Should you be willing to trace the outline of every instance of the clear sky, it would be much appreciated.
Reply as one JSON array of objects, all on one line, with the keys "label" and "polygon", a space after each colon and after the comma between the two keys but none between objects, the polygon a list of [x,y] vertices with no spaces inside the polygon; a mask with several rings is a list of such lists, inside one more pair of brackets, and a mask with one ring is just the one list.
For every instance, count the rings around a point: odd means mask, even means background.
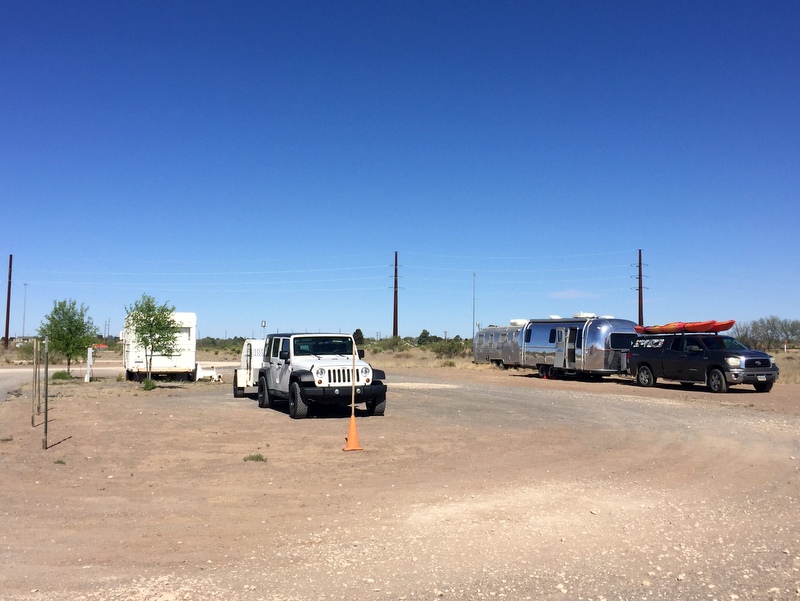
[{"label": "clear sky", "polygon": [[399,255],[399,334],[472,335],[473,325],[583,311],[638,319],[637,250],[644,259],[644,313],[646,323],[715,319],[800,318],[800,198],[800,3],[794,1],[360,1],[206,1],[6,0],[0,4],[0,266],[14,255],[10,335],[32,334],[58,299],[84,302],[99,330],[120,333],[126,308],[145,293],[198,316],[199,336],[260,335],[262,319],[269,331],[363,331],[367,337],[392,333],[394,253]]}]

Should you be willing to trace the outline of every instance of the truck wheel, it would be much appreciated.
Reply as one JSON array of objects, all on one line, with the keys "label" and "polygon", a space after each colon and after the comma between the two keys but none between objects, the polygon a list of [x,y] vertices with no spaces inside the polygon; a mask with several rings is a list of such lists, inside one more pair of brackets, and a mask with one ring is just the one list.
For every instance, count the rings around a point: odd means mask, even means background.
[{"label": "truck wheel", "polygon": [[709,372],[707,385],[710,391],[716,393],[722,393],[727,392],[728,388],[723,372],[720,370],[715,368]]},{"label": "truck wheel", "polygon": [[307,417],[308,411],[308,405],[305,400],[301,386],[297,382],[293,382],[290,387],[289,412],[290,417],[294,419],[302,419]]},{"label": "truck wheel", "polygon": [[638,384],[644,387],[651,387],[655,385],[656,379],[650,367],[646,365],[640,365],[637,371],[637,375],[636,379]]},{"label": "truck wheel", "polygon": [[760,393],[764,393],[769,392],[772,388],[774,383],[770,382],[765,382],[767,383],[758,383],[754,384],[754,387],[756,391]]},{"label": "truck wheel", "polygon": [[384,394],[372,400],[367,402],[366,405],[368,415],[373,416],[383,416],[385,412],[386,402],[386,398]]},{"label": "truck wheel", "polygon": [[244,388],[238,388],[238,377],[235,371],[234,373],[233,384],[233,398],[240,398],[244,397]]},{"label": "truck wheel", "polygon": [[268,392],[267,391],[266,379],[261,375],[258,382],[258,394],[257,399],[259,408],[266,408],[268,400],[267,399]]}]

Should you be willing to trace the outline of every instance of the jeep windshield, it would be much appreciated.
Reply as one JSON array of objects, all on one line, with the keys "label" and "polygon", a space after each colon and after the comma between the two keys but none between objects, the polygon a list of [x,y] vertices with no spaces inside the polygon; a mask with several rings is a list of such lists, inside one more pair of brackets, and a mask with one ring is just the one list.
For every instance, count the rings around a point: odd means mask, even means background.
[{"label": "jeep windshield", "polygon": [[327,355],[351,355],[353,351],[353,346],[352,339],[348,337],[311,336],[295,337],[293,344],[294,356],[314,355],[316,356]]},{"label": "jeep windshield", "polygon": [[701,338],[707,349],[712,350],[732,350],[736,351],[747,350],[749,348],[734,338],[725,336],[709,336]]}]

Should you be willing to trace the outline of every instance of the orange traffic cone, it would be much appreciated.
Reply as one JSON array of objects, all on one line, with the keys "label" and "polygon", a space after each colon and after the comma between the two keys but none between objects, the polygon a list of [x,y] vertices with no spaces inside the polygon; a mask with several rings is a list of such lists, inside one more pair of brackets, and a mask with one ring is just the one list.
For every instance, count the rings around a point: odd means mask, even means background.
[{"label": "orange traffic cone", "polygon": [[363,450],[359,445],[356,423],[355,415],[351,413],[348,435],[346,438],[346,445],[343,449],[343,451],[359,451]]}]

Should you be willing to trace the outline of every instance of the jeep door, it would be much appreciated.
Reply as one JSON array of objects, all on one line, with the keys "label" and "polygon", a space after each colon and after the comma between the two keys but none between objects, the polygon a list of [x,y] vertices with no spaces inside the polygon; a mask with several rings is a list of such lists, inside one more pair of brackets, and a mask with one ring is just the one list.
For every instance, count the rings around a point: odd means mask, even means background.
[{"label": "jeep door", "polygon": [[[276,365],[276,389],[284,393],[288,393],[289,389],[289,381],[292,370],[291,362],[290,343],[290,338],[281,338],[279,355]],[[284,360],[282,357],[286,357]]]},{"label": "jeep door", "polygon": [[288,376],[287,372],[290,371],[290,362],[280,358],[280,352],[283,350],[289,351],[289,339],[276,337],[271,340],[269,350],[268,379],[268,389],[283,392],[288,392]]}]

